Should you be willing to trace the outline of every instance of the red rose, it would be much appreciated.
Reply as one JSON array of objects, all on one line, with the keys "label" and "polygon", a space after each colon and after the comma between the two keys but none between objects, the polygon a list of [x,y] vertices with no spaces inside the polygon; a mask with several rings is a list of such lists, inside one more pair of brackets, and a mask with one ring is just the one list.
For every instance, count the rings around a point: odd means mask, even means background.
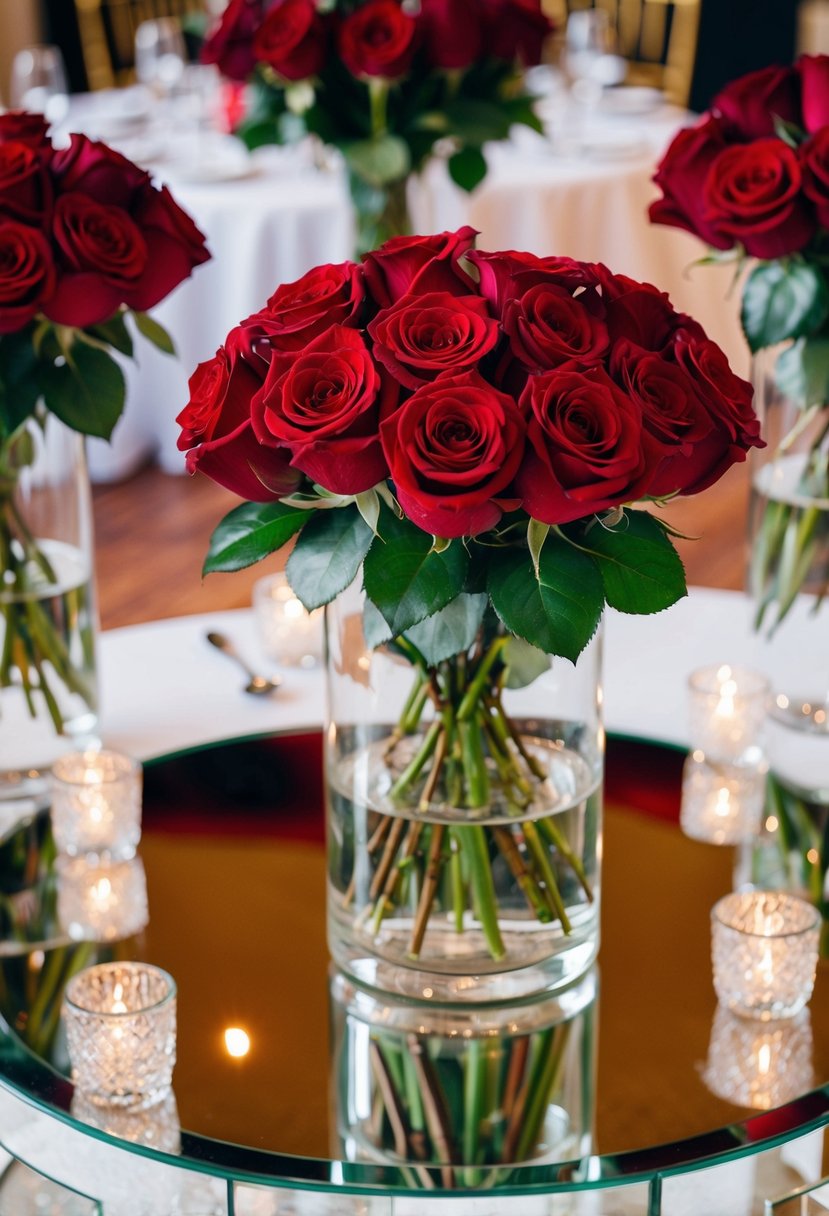
[{"label": "red rose", "polygon": [[480,277],[479,292],[490,304],[495,314],[501,316],[506,299],[521,293],[515,284],[519,282],[525,288],[541,282],[554,283],[573,294],[578,288],[594,286],[599,282],[594,266],[566,257],[551,256],[542,258],[530,253],[514,251],[494,252],[472,250],[468,255],[468,259],[476,268]]},{"label": "red rose", "polygon": [[49,153],[51,148],[48,137],[48,123],[42,115],[20,110],[0,114],[0,144],[9,141],[25,144],[43,153]]},{"label": "red rose", "polygon": [[322,21],[312,0],[281,0],[267,14],[254,39],[254,53],[257,60],[264,62],[285,79],[293,81],[302,80],[317,74],[325,62],[326,48]]},{"label": "red rose", "polygon": [[397,497],[408,518],[423,530],[442,537],[473,536],[494,526],[504,510],[517,505],[509,496],[523,454],[526,426],[514,401],[488,384],[476,371],[442,377],[418,389],[404,405],[392,413],[381,426],[382,444]]},{"label": "red rose", "polygon": [[149,258],[147,269],[140,284],[132,290],[129,299],[125,298],[130,307],[143,311],[150,308],[163,299],[199,265],[210,259],[204,237],[191,218],[175,201],[165,185],[159,190],[147,184],[139,191],[132,209],[132,216],[147,242]]},{"label": "red rose", "polygon": [[417,26],[414,18],[402,10],[399,0],[370,0],[344,18],[338,32],[338,49],[345,66],[355,76],[379,77],[387,79],[397,79],[407,72],[415,52]]},{"label": "red rose", "polygon": [[640,412],[601,367],[579,370],[560,369],[530,377],[520,400],[528,419],[526,458],[515,482],[528,514],[549,525],[565,523],[640,497],[645,489],[652,455],[661,449],[643,435]]},{"label": "red rose", "polygon": [[269,363],[272,350],[295,351],[303,350],[309,341],[333,325],[359,326],[365,299],[365,289],[361,267],[351,261],[335,265],[326,265],[315,268],[294,282],[280,286],[269,300],[266,308],[242,322],[242,340],[247,358],[260,358]]},{"label": "red rose", "polygon": [[486,301],[477,296],[456,296],[443,292],[405,295],[391,308],[381,311],[367,328],[374,342],[374,354],[398,382],[409,388],[416,388],[445,372],[455,373],[474,366],[497,344],[500,330],[497,321],[491,318]]},{"label": "red rose", "polygon": [[829,227],[829,125],[815,134],[800,147],[800,154],[802,161],[804,194],[814,203],[818,224],[823,228]]},{"label": "red rose", "polygon": [[358,494],[382,481],[388,473],[379,438],[379,422],[393,409],[397,398],[397,384],[380,374],[363,339],[356,330],[335,325],[312,341],[300,355],[274,354],[262,392],[254,400],[252,409],[254,430],[262,443],[278,443],[292,453],[291,465],[333,493]]},{"label": "red rose", "polygon": [[815,221],[801,193],[802,175],[797,153],[779,139],[759,139],[750,144],[726,148],[710,165],[704,188],[706,214],[719,231],[742,243],[749,255],[763,259],[775,259],[805,248],[814,233]]},{"label": "red rose", "polygon": [[663,197],[649,204],[649,216],[652,222],[687,230],[716,248],[723,249],[730,248],[734,240],[720,231],[716,218],[709,217],[703,190],[710,168],[718,156],[728,145],[723,124],[719,118],[709,116],[694,127],[683,129],[674,137],[657,169],[653,180],[663,193]]},{"label": "red rose", "polygon": [[288,467],[287,453],[260,445],[254,435],[251,423],[251,399],[261,386],[261,380],[239,354],[234,340],[235,330],[229,338],[227,347],[220,348],[214,358],[199,365],[189,380],[190,400],[176,420],[183,429],[178,441],[178,450],[187,450],[186,465],[191,474],[198,470],[239,496],[257,502],[267,502],[291,493],[299,483],[300,475]]},{"label": "red rose", "polygon": [[[574,359],[583,364],[600,361],[608,347],[608,330],[599,312],[601,305],[595,293],[585,292],[576,297],[554,280],[536,283],[515,298],[507,299],[503,313],[503,324],[513,353],[526,370],[535,371],[551,369]],[[520,288],[525,278],[534,277],[532,271],[516,277],[515,286]]]},{"label": "red rose", "polygon": [[748,73],[726,86],[713,100],[711,109],[723,118],[734,138],[744,141],[773,136],[775,132],[774,121],[776,117],[786,122],[799,123],[800,117],[799,79],[794,68],[773,66]]},{"label": "red rose", "polygon": [[262,19],[262,0],[230,0],[217,25],[210,33],[203,44],[200,56],[202,63],[217,65],[224,76],[237,81],[246,81],[254,70],[256,62],[253,50],[253,39]]},{"label": "red rose", "polygon": [[0,144],[0,213],[31,222],[38,223],[43,221],[47,200],[50,196],[46,174],[36,150],[27,144],[9,140]]},{"label": "red rose", "polygon": [[444,70],[466,69],[481,55],[482,38],[477,0],[422,0],[419,21],[429,59],[434,66]]},{"label": "red rose", "polygon": [[150,183],[150,175],[120,154],[102,143],[93,141],[82,135],[74,134],[68,147],[55,152],[49,167],[57,193],[80,191],[103,204],[129,209],[140,191]]},{"label": "red rose", "polygon": [[800,57],[795,66],[801,82],[801,99],[802,125],[808,133],[815,133],[823,127],[829,125],[829,56],[825,55],[805,56]]},{"label": "red rose", "polygon": [[400,236],[388,240],[378,249],[365,255],[363,259],[365,277],[369,292],[381,308],[389,307],[403,296],[416,292],[448,292],[453,295],[468,295],[474,288],[472,281],[458,266],[458,260],[472,248],[477,231],[467,226],[455,232],[446,232],[429,236]]},{"label": "red rose", "polygon": [[611,274],[603,265],[596,267],[600,275],[606,310],[606,319],[612,348],[619,342],[630,342],[645,351],[662,352],[670,346],[677,331],[681,327],[701,337],[705,336],[701,327],[694,321],[674,309],[667,294],[651,284],[638,282],[625,276]]},{"label": "red rose", "polygon": [[540,63],[546,38],[553,31],[553,26],[542,10],[541,0],[482,0],[486,47],[491,55],[508,62],[519,61],[525,66],[533,66]]},{"label": "red rose", "polygon": [[55,274],[49,245],[39,230],[12,220],[0,221],[0,334],[15,332],[27,324],[50,297],[54,288]]}]

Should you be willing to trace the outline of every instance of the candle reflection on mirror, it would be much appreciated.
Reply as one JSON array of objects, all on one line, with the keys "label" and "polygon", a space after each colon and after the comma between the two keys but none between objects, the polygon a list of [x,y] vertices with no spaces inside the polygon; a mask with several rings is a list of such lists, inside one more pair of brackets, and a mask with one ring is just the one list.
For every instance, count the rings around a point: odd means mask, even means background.
[{"label": "candle reflection on mirror", "polygon": [[799,1097],[814,1087],[813,1040],[809,1009],[803,1009],[795,1018],[769,1023],[739,1016],[718,1004],[713,1022],[707,1060],[702,1071],[703,1081],[715,1095],[737,1105],[759,1110],[768,1110]]}]

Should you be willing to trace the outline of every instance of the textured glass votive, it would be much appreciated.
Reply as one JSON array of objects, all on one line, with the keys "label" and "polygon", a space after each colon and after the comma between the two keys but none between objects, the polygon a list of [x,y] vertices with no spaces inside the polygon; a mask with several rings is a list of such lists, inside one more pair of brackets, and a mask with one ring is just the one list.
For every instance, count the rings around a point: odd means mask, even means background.
[{"label": "textured glass votive", "polygon": [[702,751],[709,760],[736,764],[755,763],[762,757],[761,738],[770,686],[762,674],[748,669],[722,664],[698,669],[689,676],[689,737],[692,748]]},{"label": "textured glass votive", "polygon": [[88,968],[73,978],[66,988],[64,1004],[68,1049],[75,1086],[93,1103],[137,1109],[150,1106],[164,1098],[170,1088],[176,1052],[176,986],[171,976],[159,968],[140,962],[113,962]]},{"label": "textured glass votive", "polygon": [[65,932],[75,940],[118,941],[139,932],[148,924],[148,905],[146,879],[143,863],[137,857],[115,862],[103,861],[95,865],[82,858],[59,857],[57,864],[57,901],[58,919]]},{"label": "textured glass votive", "polygon": [[694,751],[686,760],[683,770],[680,822],[683,832],[691,838],[721,845],[738,843],[756,837],[761,830],[767,775],[765,764],[752,767],[710,763],[702,751]]},{"label": "textured glass votive", "polygon": [[128,756],[108,750],[67,753],[56,760],[52,769],[52,828],[58,851],[71,855],[91,855],[124,858],[134,855],[141,833],[142,770],[140,764]]},{"label": "textured glass votive", "polygon": [[252,595],[254,617],[262,648],[268,657],[283,666],[313,667],[321,661],[322,651],[323,609],[317,609],[309,613],[295,595],[283,573],[275,573],[259,580],[254,584]]},{"label": "textured glass votive", "polygon": [[181,1132],[176,1100],[173,1090],[169,1088],[156,1104],[148,1108],[132,1109],[94,1103],[82,1091],[76,1090],[71,1103],[71,1113],[74,1118],[118,1138],[170,1153],[180,1152]]},{"label": "textured glass votive", "polygon": [[722,1005],[718,1005],[714,1016],[707,1060],[702,1074],[704,1082],[713,1093],[734,1104],[760,1110],[769,1110],[799,1097],[814,1088],[813,1041],[809,1009],[804,1009],[790,1019],[767,1022],[737,1016]]},{"label": "textured glass votive", "polygon": [[756,891],[732,893],[719,900],[712,910],[712,955],[714,986],[719,1000],[734,1012],[763,1020],[791,1017],[804,1007],[812,993],[818,954],[820,915],[812,905],[796,896],[781,892]]}]

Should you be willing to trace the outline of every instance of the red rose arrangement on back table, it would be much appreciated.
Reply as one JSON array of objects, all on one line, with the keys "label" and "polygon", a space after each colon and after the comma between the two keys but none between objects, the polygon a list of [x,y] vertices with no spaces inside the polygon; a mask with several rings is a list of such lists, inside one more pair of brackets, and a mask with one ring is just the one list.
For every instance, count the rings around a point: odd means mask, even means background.
[{"label": "red rose arrangement on back table", "polygon": [[251,80],[249,112],[236,131],[250,146],[287,141],[308,132],[340,150],[345,158],[358,220],[358,247],[372,249],[388,236],[409,231],[406,198],[406,181],[424,167],[439,142],[449,149],[448,168],[455,182],[469,191],[485,177],[484,143],[507,138],[513,122],[541,129],[522,81],[523,68],[540,63],[544,42],[552,28],[539,0],[421,0],[416,6],[399,0],[331,0],[323,6],[312,0],[231,0],[206,41],[202,57],[235,81]]},{"label": "red rose arrangement on back table", "polygon": [[35,462],[37,432],[45,429],[49,413],[79,433],[109,438],[125,403],[125,379],[109,348],[131,356],[133,341],[124,319],[130,317],[138,330],[166,351],[173,351],[168,335],[144,311],[157,304],[209,256],[201,233],[165,188],[157,189],[147,173],[105,145],[75,134],[67,147],[54,148],[42,117],[21,111],[0,115],[0,569],[0,580],[15,587],[15,597],[0,605],[0,617],[6,640],[0,665],[0,687],[25,686],[30,714],[35,718],[41,694],[58,732],[64,727],[54,694],[60,680],[72,688],[72,662],[61,657],[51,618],[38,623],[39,603],[27,599],[33,570],[40,587],[54,577],[32,527],[26,526],[26,501],[15,502],[20,475]]},{"label": "red rose arrangement on back table", "polygon": [[[798,410],[792,433],[785,435],[774,460],[790,451],[804,461],[795,485],[781,462],[775,477],[788,488],[788,503],[770,498],[754,540],[750,575],[758,604],[757,624],[775,627],[785,618],[805,580],[816,575],[825,588],[829,570],[824,561],[822,573],[812,568],[812,558],[829,544],[829,517],[825,511],[812,518],[809,503],[829,500],[829,463],[825,446],[829,422],[829,279],[826,268],[826,241],[829,224],[829,55],[803,56],[792,66],[764,68],[732,82],[718,95],[697,125],[680,132],[666,151],[654,178],[663,195],[650,206],[652,221],[685,229],[707,242],[715,259],[756,262],[744,280],[741,319],[752,354],[785,343],[774,364],[774,379],[781,395],[791,400]],[[793,430],[803,437],[797,447]]]}]

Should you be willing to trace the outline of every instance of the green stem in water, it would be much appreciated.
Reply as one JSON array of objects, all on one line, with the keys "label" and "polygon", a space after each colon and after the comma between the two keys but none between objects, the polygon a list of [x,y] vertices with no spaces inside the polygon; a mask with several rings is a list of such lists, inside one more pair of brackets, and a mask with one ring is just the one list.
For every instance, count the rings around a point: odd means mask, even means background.
[{"label": "green stem in water", "polygon": [[419,775],[428,760],[434,751],[443,728],[442,720],[436,719],[429,728],[420,748],[409,764],[394,784],[390,792],[390,797],[394,800],[400,799]]},{"label": "green stem in water", "polygon": [[486,682],[492,667],[500,655],[508,640],[508,636],[500,636],[493,640],[481,661],[475,674],[465,693],[457,712],[458,721],[464,721],[472,717],[476,711],[481,700]]},{"label": "green stem in water", "polygon": [[545,847],[539,836],[535,823],[528,821],[522,825],[528,849],[545,885],[545,890],[552,909],[561,923],[564,933],[569,935],[572,929]]},{"label": "green stem in water", "polygon": [[475,910],[492,958],[496,960],[503,958],[506,953],[499,927],[495,889],[485,830],[481,825],[455,825],[453,829],[457,836],[466,855],[467,865]]}]

